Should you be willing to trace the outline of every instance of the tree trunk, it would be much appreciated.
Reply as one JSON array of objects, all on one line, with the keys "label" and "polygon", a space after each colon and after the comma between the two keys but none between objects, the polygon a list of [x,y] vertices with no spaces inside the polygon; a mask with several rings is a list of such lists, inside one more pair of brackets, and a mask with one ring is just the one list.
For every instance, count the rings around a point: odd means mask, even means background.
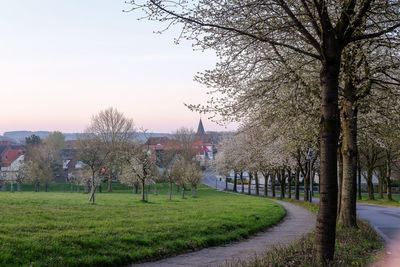
[{"label": "tree trunk", "polygon": [[386,180],[386,185],[387,199],[390,200],[394,200],[392,199],[391,184],[391,154],[390,149],[389,147],[386,151],[386,176],[385,174]]},{"label": "tree trunk", "polygon": [[359,155],[357,152],[357,168],[358,184],[358,199],[361,200],[362,200],[362,195],[361,178],[361,167]]},{"label": "tree trunk", "polygon": [[45,192],[48,192],[48,184],[46,182],[45,187]]},{"label": "tree trunk", "polygon": [[344,96],[343,105],[340,114],[342,134],[342,140],[341,151],[343,164],[342,169],[342,183],[339,188],[341,192],[339,201],[340,205],[339,216],[339,222],[348,227],[357,227],[356,214],[357,182],[357,117],[358,109],[356,105],[356,89],[353,84],[350,73],[346,73],[344,89]]},{"label": "tree trunk", "polygon": [[143,180],[141,181],[142,191],[142,201],[146,201],[146,197],[145,190],[146,192],[145,184],[145,180]]},{"label": "tree trunk", "polygon": [[225,191],[228,191],[228,177],[226,174],[225,179]]},{"label": "tree trunk", "polygon": [[112,192],[112,181],[111,172],[108,176],[108,190],[106,191],[111,192]]},{"label": "tree trunk", "polygon": [[337,178],[337,153],[339,121],[338,100],[338,79],[340,68],[341,52],[340,41],[334,39],[334,34],[327,32],[323,39],[323,45],[326,52],[322,61],[322,69],[320,74],[321,86],[321,111],[320,150],[320,195],[319,210],[317,218],[313,248],[313,254],[315,262],[326,262],[333,259],[335,246],[337,207],[337,195],[338,191]]},{"label": "tree trunk", "polygon": [[35,192],[39,192],[40,190],[40,183],[35,183]]},{"label": "tree trunk", "polygon": [[17,184],[17,191],[20,192],[22,191],[21,184],[19,181]]},{"label": "tree trunk", "polygon": [[10,192],[14,192],[14,184],[15,183],[11,182],[10,187]]},{"label": "tree trunk", "polygon": [[80,193],[80,185],[77,185],[77,193]]},{"label": "tree trunk", "polygon": [[168,196],[169,200],[172,200],[172,182],[170,181],[169,186],[169,190],[168,195],[169,197]]},{"label": "tree trunk", "polygon": [[[385,178],[386,180],[386,173],[382,170],[379,171],[378,182],[378,198],[382,199],[383,197],[383,182]],[[379,169],[381,169],[380,167]]]},{"label": "tree trunk", "polygon": [[264,197],[267,197],[268,195],[268,184],[269,174],[265,172],[262,172],[264,179]]},{"label": "tree trunk", "polygon": [[100,182],[99,187],[99,193],[102,193],[102,182]]},{"label": "tree trunk", "polygon": [[255,181],[256,191],[256,195],[259,196],[259,183],[258,172],[256,171],[254,175]]},{"label": "tree trunk", "polygon": [[234,182],[233,191],[236,192],[237,192],[237,174],[238,174],[235,170],[234,172]]},{"label": "tree trunk", "polygon": [[73,193],[73,185],[71,181],[70,184],[70,192]]},{"label": "tree trunk", "polygon": [[374,200],[374,191],[372,179],[373,177],[373,172],[372,168],[369,167],[367,170],[367,183],[369,199],[372,200]]},{"label": "tree trunk", "polygon": [[300,171],[299,167],[296,168],[295,179],[295,199],[298,200],[300,199],[299,194],[299,179]]},{"label": "tree trunk", "polygon": [[185,197],[185,193],[186,189],[184,183],[182,186],[182,199],[186,198]]},{"label": "tree trunk", "polygon": [[248,190],[248,195],[251,195],[251,187],[252,177],[252,173],[249,173],[249,177]]},{"label": "tree trunk", "polygon": [[89,202],[95,203],[95,192],[96,188],[95,183],[95,178],[94,173],[92,173],[91,186],[91,192]]},{"label": "tree trunk", "polygon": [[275,177],[274,175],[270,175],[271,182],[272,196],[273,197],[277,196],[276,195],[275,190]]},{"label": "tree trunk", "polygon": [[280,191],[281,191],[280,195],[280,199],[284,199],[285,197],[286,182],[285,175],[285,171],[286,170],[282,169],[280,174],[278,174],[278,179],[280,182]]},{"label": "tree trunk", "polygon": [[310,172],[310,168],[309,166],[310,162],[306,162],[305,167],[306,165],[306,174],[303,179],[304,197],[304,201],[309,201],[309,186]]}]

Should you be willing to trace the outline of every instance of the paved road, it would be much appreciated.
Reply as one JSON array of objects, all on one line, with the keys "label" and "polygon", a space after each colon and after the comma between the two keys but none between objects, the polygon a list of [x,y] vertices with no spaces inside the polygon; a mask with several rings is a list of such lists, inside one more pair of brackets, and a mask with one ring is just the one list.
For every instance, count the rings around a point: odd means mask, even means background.
[{"label": "paved road", "polygon": [[282,222],[275,226],[267,229],[265,232],[261,232],[243,241],[223,246],[207,248],[199,251],[183,254],[178,256],[157,261],[134,265],[132,266],[159,267],[188,266],[216,266],[240,259],[245,260],[264,253],[271,247],[275,245],[286,245],[299,238],[305,234],[311,232],[315,227],[315,214],[298,206],[275,200],[274,201],[280,204],[286,209],[287,213]]},{"label": "paved road", "polygon": [[[368,220],[374,227],[383,239],[388,247],[393,243],[397,243],[400,238],[400,208],[380,206],[364,204],[357,204],[357,213],[358,217]],[[205,172],[204,183],[212,187],[216,188],[216,175],[212,172],[209,171]],[[217,188],[221,190],[225,188],[225,180],[220,181],[217,178]],[[228,188],[233,191],[233,185],[228,183]],[[245,193],[248,193],[247,185],[245,185]],[[238,191],[241,191],[241,186],[238,186]],[[255,194],[255,190],[251,190],[252,194]],[[318,202],[320,199],[314,199],[312,200]],[[262,190],[259,194],[263,194]],[[277,192],[278,197],[280,192]]]}]

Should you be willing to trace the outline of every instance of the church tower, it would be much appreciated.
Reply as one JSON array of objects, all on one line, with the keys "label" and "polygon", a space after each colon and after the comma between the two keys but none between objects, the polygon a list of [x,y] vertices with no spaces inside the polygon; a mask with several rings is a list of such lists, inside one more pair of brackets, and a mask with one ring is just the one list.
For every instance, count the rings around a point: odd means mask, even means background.
[{"label": "church tower", "polygon": [[201,118],[200,119],[196,135],[204,135],[206,134],[204,128]]},{"label": "church tower", "polygon": [[206,133],[204,129],[204,127],[201,118],[200,119],[197,131],[195,135],[195,142],[209,142],[210,140],[209,136]]}]

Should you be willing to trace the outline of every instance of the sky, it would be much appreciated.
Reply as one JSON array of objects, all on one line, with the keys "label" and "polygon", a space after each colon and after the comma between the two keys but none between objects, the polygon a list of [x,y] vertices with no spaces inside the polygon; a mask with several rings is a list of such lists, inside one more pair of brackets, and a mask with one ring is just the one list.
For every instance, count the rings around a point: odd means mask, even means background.
[{"label": "sky", "polygon": [[[81,132],[90,121],[91,116],[109,107],[114,107],[127,116],[133,119],[137,127],[142,127],[152,132],[171,132],[182,126],[196,129],[200,115],[187,109],[183,104],[205,104],[208,98],[207,88],[193,80],[194,75],[198,72],[214,68],[217,58],[212,51],[193,51],[190,42],[185,41],[178,45],[173,42],[179,33],[179,26],[160,35],[153,32],[163,29],[163,24],[139,19],[143,14],[139,12],[121,12],[130,8],[123,0],[0,0],[0,100],[0,133],[17,130],[39,130],[71,132]],[[206,115],[202,115],[205,130],[233,130],[236,125],[220,126],[208,120]]]}]

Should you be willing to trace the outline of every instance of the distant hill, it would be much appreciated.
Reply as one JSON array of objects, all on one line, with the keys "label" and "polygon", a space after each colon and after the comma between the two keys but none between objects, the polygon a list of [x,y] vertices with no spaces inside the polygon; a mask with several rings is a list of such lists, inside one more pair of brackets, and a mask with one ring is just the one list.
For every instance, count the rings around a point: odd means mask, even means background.
[{"label": "distant hill", "polygon": [[[35,135],[39,136],[41,139],[45,139],[46,137],[52,133],[53,132],[47,131],[10,131],[4,133],[3,136],[0,136],[0,140],[2,138],[6,140],[15,141],[19,143],[24,144],[25,142],[25,138],[30,136],[34,134]],[[138,132],[137,134],[137,138],[143,142],[145,142],[147,136],[148,137],[159,137],[166,136],[170,138],[172,137],[172,134],[166,133],[148,133],[144,134],[143,132]],[[66,141],[71,140],[76,140],[79,134],[80,133],[64,133],[62,134],[66,137]]]},{"label": "distant hill", "polygon": [[[34,134],[38,136],[42,139],[44,139],[53,132],[47,131],[10,131],[8,132],[4,132],[3,137],[1,135],[0,138],[8,138],[19,143],[24,144],[25,142],[25,138],[30,136]],[[136,137],[144,143],[148,137],[161,137],[165,136],[169,138],[173,138],[173,134],[167,133],[148,133],[138,132]],[[206,132],[213,136],[213,141],[216,145],[222,136],[229,135],[229,132]],[[80,133],[63,133],[66,138],[66,141],[71,140],[76,140],[79,134]]]},{"label": "distant hill", "polygon": [[[8,132],[4,132],[3,136],[6,137],[11,138],[17,141],[22,144],[26,143],[25,142],[25,138],[30,136],[34,134],[35,135],[39,136],[42,139],[46,138],[48,135],[52,133],[53,132],[47,131],[12,131]],[[67,142],[69,140],[76,140],[77,138],[77,133],[63,133],[66,138]]]},{"label": "distant hill", "polygon": [[18,141],[12,138],[4,136],[0,136],[0,141],[8,141],[12,143],[18,143]]}]

